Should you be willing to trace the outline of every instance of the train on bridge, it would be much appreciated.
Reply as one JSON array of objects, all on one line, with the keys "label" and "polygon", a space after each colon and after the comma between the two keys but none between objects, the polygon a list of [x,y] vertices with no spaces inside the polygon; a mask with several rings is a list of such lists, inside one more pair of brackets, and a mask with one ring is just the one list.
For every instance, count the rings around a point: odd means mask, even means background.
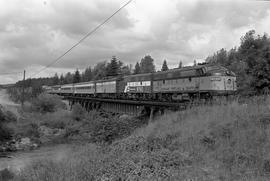
[{"label": "train on bridge", "polygon": [[122,76],[118,76],[101,80],[96,80],[87,82],[83,82],[71,84],[48,86],[46,87],[46,91],[51,94],[57,94],[61,96],[70,96],[94,98],[127,100],[148,101],[171,102],[179,102],[192,101],[200,99],[211,99],[215,97],[232,95],[237,91],[236,77],[234,73],[226,68],[219,65],[203,64],[194,66],[179,68],[166,71],[151,73],[141,74]]}]

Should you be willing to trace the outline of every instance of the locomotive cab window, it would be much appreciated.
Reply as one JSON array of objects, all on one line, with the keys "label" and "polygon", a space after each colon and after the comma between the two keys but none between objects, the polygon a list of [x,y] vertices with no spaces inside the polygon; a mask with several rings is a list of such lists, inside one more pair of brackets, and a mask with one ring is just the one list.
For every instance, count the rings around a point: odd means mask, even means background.
[{"label": "locomotive cab window", "polygon": [[191,76],[190,78],[189,76],[189,82],[193,81],[192,80]]},{"label": "locomotive cab window", "polygon": [[163,80],[163,84],[165,84],[165,80]]}]

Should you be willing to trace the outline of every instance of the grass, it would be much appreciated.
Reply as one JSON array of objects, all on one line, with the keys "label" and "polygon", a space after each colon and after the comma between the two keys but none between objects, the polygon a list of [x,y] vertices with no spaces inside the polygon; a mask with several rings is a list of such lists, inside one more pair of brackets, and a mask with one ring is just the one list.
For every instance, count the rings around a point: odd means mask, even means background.
[{"label": "grass", "polygon": [[84,146],[78,146],[78,149],[68,157],[60,161],[46,160],[37,161],[23,170],[14,180],[65,180],[69,181],[82,180],[208,180],[241,180],[270,180],[270,166],[270,131],[269,127],[270,121],[269,111],[270,99],[263,99],[259,97],[248,101],[247,104],[240,104],[233,102],[226,105],[210,106],[199,106],[185,111],[167,114],[157,119],[146,126],[135,130],[132,134],[121,139],[114,140],[111,145],[97,144],[88,144]]}]

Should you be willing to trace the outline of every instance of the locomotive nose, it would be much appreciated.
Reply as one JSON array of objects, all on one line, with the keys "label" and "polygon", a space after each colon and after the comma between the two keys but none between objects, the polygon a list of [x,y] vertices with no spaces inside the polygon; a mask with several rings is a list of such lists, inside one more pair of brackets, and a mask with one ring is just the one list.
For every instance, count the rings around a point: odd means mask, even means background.
[{"label": "locomotive nose", "polygon": [[233,80],[230,76],[229,78],[225,79],[225,90],[231,91],[235,89],[234,88]]}]

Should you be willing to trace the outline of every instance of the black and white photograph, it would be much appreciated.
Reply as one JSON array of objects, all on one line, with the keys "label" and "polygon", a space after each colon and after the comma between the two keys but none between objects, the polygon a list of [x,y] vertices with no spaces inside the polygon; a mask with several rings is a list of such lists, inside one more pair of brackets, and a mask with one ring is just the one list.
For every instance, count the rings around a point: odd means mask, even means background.
[{"label": "black and white photograph", "polygon": [[0,181],[241,181],[270,181],[270,0],[0,0]]}]

